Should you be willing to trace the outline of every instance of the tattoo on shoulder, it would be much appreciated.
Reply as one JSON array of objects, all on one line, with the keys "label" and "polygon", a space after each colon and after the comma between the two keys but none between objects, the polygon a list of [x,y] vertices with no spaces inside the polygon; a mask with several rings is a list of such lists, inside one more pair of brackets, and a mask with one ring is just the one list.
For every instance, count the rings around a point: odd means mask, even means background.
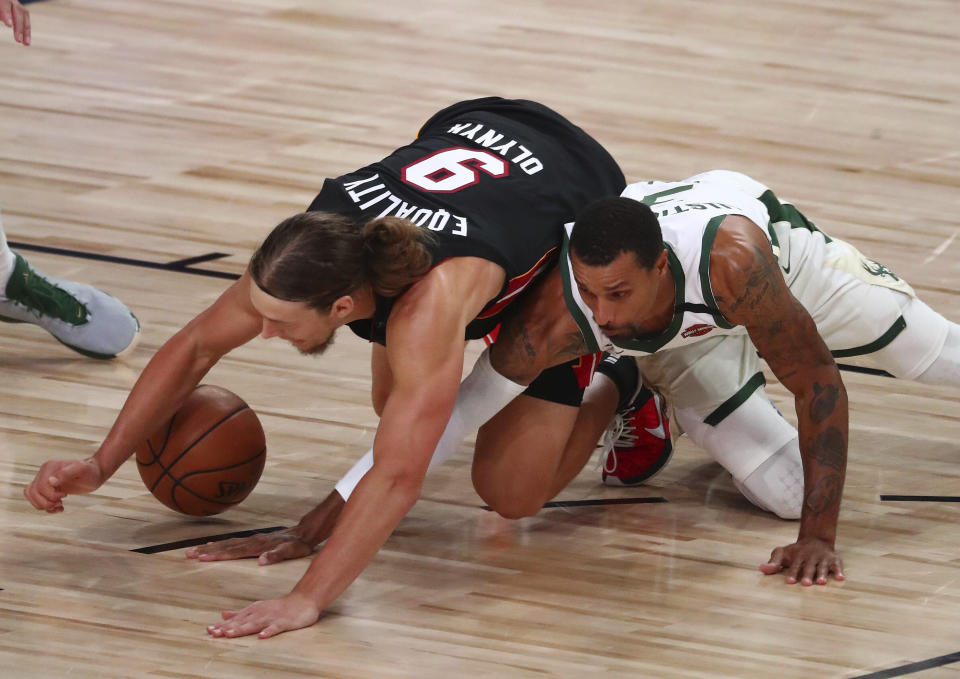
[{"label": "tattoo on shoulder", "polygon": [[836,385],[828,384],[824,386],[815,381],[813,386],[814,396],[809,409],[809,415],[814,424],[820,424],[833,414],[838,400],[840,391]]},{"label": "tattoo on shoulder", "polygon": [[[773,290],[774,280],[782,275],[778,266],[761,248],[754,246],[754,255],[742,288],[732,301],[729,301],[728,312],[735,313],[739,310],[750,311],[755,311],[763,305],[768,305],[771,301],[769,297]],[[727,301],[722,297],[718,297],[718,301]]]}]

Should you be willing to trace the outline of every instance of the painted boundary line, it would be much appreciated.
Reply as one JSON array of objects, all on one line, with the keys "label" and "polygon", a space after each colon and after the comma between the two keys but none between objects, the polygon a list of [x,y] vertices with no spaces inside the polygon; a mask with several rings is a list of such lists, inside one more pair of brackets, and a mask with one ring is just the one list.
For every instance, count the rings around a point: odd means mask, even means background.
[{"label": "painted boundary line", "polygon": [[849,679],[885,679],[902,676],[942,666],[960,661],[960,652],[953,653],[884,670],[864,675],[858,675]]},{"label": "painted boundary line", "polygon": [[881,502],[960,502],[960,496],[907,495],[882,494],[880,497]]},{"label": "painted boundary line", "polygon": [[31,251],[70,257],[152,269],[163,270],[233,280],[239,279],[241,275],[226,272],[194,268],[190,265],[230,256],[226,253],[213,253],[177,260],[167,263],[162,263],[145,260],[108,255],[87,252],[70,249],[8,241],[8,245],[13,249]]},{"label": "painted boundary line", "polygon": [[[590,500],[559,501],[549,502],[543,505],[543,509],[554,508],[585,506],[597,506],[612,505],[633,504],[664,503],[668,501],[663,497],[645,497],[641,498],[621,498]],[[484,505],[482,509],[486,511],[493,511],[489,506]]]},{"label": "painted boundary line", "polygon": [[258,534],[275,532],[287,528],[284,526],[274,526],[265,528],[248,530],[202,537],[161,544],[139,548],[129,550],[129,551],[145,554],[153,554],[162,552],[171,551],[204,544],[208,542],[216,542],[234,538],[238,538],[249,537]]}]

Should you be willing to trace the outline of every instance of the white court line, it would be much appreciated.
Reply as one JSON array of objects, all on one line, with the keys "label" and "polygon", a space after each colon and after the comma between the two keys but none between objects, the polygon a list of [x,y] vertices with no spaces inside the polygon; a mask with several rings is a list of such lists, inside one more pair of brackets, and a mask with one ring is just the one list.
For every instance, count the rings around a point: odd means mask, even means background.
[{"label": "white court line", "polygon": [[953,158],[960,155],[960,151],[952,151],[939,155],[912,161],[905,162],[894,165],[894,167],[901,168],[908,168],[920,165],[933,163]]},{"label": "white court line", "polygon": [[959,229],[953,232],[945,241],[936,247],[928,257],[924,260],[923,264],[928,264],[945,251],[955,239],[960,231]]}]

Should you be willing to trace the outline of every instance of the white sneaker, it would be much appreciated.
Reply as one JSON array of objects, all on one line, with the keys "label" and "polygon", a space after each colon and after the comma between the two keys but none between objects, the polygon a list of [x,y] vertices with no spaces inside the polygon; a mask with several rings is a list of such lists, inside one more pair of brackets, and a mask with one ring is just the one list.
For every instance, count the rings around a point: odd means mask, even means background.
[{"label": "white sneaker", "polygon": [[0,322],[21,323],[32,323],[45,329],[64,345],[86,356],[99,359],[114,358],[133,348],[139,338],[140,328],[138,320],[122,302],[92,286],[53,278],[33,269],[22,256],[14,253],[16,259],[13,272],[0,299]]}]

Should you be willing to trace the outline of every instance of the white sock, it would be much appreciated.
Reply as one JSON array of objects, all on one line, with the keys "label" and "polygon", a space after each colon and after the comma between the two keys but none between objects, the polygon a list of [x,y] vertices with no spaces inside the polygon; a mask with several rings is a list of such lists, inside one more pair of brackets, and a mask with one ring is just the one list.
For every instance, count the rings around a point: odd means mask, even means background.
[{"label": "white sock", "polygon": [[2,298],[8,281],[13,272],[15,262],[15,258],[13,252],[9,248],[7,244],[3,229],[2,220],[2,214],[0,214],[0,298]]},{"label": "white sock", "polygon": [[[524,385],[517,384],[496,372],[489,361],[489,347],[480,356],[471,372],[461,384],[453,411],[429,465],[428,472],[453,454],[464,437],[481,426],[526,389]],[[346,501],[360,480],[373,465],[373,450],[371,449],[358,461],[336,485],[337,491]]]}]

